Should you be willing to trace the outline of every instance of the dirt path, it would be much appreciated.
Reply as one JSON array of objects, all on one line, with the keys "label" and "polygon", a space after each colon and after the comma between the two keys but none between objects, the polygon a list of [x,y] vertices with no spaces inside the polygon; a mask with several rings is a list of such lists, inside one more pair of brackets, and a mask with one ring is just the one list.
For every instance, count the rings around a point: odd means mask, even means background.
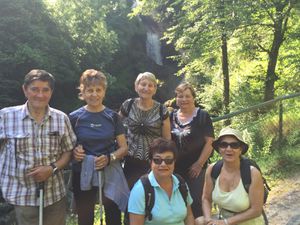
[{"label": "dirt path", "polygon": [[278,182],[278,184],[272,187],[266,206],[266,211],[269,221],[269,225],[300,225],[300,174],[298,173],[292,177]]}]

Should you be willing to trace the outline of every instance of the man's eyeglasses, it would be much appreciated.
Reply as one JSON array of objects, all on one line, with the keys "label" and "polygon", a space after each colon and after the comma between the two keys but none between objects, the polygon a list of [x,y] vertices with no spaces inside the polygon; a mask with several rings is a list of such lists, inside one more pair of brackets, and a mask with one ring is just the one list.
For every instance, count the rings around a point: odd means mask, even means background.
[{"label": "man's eyeglasses", "polygon": [[239,149],[237,148],[241,147],[241,143],[239,142],[230,142],[232,143],[225,142],[221,142],[219,145],[220,148],[227,148],[229,146],[233,149]]},{"label": "man's eyeglasses", "polygon": [[174,158],[168,158],[164,159],[160,158],[154,158],[152,159],[155,164],[160,165],[163,163],[161,162],[165,162],[165,164],[169,165],[173,163],[175,160]]}]

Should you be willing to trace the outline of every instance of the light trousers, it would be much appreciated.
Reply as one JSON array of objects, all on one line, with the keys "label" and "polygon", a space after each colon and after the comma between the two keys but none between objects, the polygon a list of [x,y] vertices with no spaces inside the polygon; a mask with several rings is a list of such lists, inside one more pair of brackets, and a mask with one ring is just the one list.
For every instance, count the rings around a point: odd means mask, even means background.
[{"label": "light trousers", "polygon": [[[43,211],[43,225],[65,225],[66,223],[66,216],[67,212],[66,201],[66,197],[64,197],[64,198],[57,202],[51,205],[44,208]],[[18,225],[38,225],[39,223],[39,207],[37,206],[22,206],[14,205],[16,216],[17,221]]]}]

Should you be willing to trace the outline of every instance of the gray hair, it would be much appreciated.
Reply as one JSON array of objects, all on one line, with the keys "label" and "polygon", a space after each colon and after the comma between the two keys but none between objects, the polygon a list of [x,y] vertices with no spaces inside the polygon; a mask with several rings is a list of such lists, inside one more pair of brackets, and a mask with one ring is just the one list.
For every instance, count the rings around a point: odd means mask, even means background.
[{"label": "gray hair", "polygon": [[135,85],[138,85],[139,84],[141,80],[146,79],[154,83],[155,87],[157,87],[157,80],[154,74],[153,74],[149,72],[143,72],[145,73],[140,73],[137,77],[135,81]]}]

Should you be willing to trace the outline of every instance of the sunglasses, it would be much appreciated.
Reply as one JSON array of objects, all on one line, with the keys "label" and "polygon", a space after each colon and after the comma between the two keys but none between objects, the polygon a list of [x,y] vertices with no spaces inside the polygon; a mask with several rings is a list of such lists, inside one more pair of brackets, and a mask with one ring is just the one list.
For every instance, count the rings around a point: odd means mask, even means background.
[{"label": "sunglasses", "polygon": [[160,165],[163,163],[161,162],[165,162],[165,164],[169,165],[173,163],[174,163],[175,159],[173,158],[168,158],[164,159],[160,158],[154,158],[152,159],[155,164]]},{"label": "sunglasses", "polygon": [[237,148],[241,147],[241,143],[239,142],[230,142],[232,143],[225,142],[221,142],[219,145],[220,148],[227,148],[229,146],[233,149],[239,149]]}]

